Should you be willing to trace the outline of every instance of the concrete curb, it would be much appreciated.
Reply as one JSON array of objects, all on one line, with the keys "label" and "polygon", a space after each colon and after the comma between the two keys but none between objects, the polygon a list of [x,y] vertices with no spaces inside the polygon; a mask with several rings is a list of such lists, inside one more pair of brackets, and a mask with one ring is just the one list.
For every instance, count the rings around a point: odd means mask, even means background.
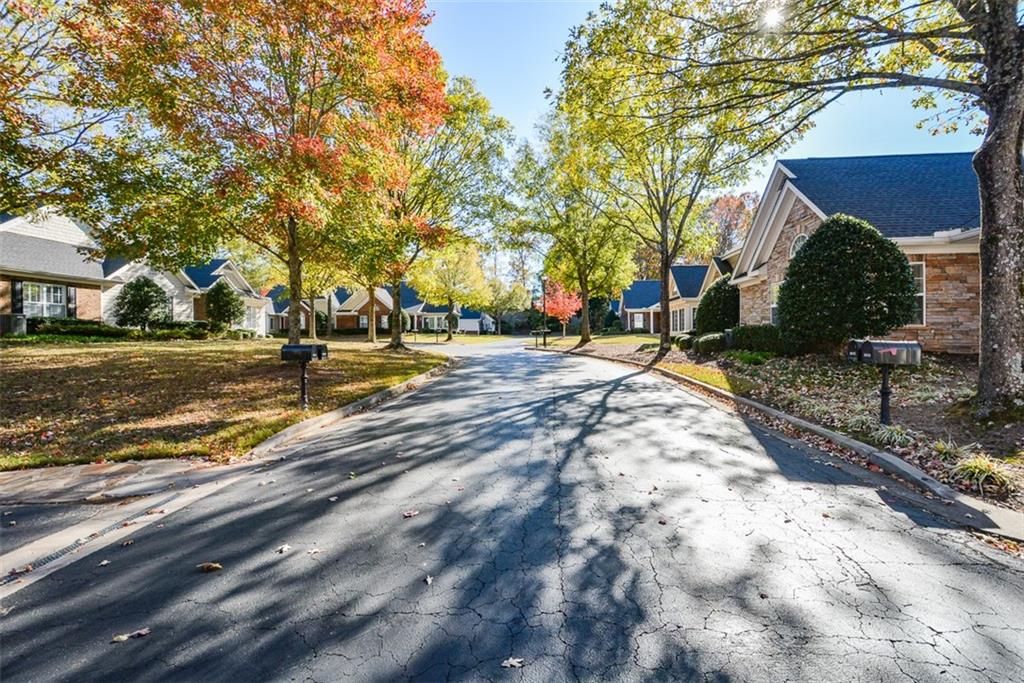
[{"label": "concrete curb", "polygon": [[922,470],[893,454],[886,452],[847,436],[744,397],[672,371],[631,360],[605,357],[576,351],[540,348],[536,350],[597,359],[645,369],[673,380],[679,384],[693,386],[726,402],[741,405],[785,422],[798,430],[816,435],[862,456],[888,474],[895,475],[944,500],[951,508],[946,516],[963,525],[1024,542],[1024,513],[998,507],[981,500],[960,493],[935,479]]},{"label": "concrete curb", "polygon": [[241,458],[249,460],[266,456],[292,441],[301,440],[321,430],[357,413],[362,412],[417,388],[420,383],[448,373],[456,364],[450,356],[446,361],[428,371],[403,382],[360,399],[323,414],[308,419],[290,426],[275,434],[256,446]]}]

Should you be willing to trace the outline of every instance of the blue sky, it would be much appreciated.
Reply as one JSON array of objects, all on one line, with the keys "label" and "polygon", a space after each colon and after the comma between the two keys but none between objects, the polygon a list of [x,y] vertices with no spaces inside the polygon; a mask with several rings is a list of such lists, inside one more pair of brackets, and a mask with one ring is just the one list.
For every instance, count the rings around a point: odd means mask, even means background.
[{"label": "blue sky", "polygon": [[[426,33],[429,40],[442,55],[449,74],[471,76],[498,112],[512,122],[519,137],[526,137],[545,110],[544,88],[556,88],[559,81],[559,56],[572,26],[581,23],[598,2],[587,0],[427,0],[436,17]],[[789,157],[865,155],[974,150],[981,140],[966,133],[934,136],[914,126],[923,113],[911,107],[912,92],[889,91],[854,94],[836,103],[816,118],[816,127],[784,154]],[[744,186],[760,192],[772,161],[767,159]]]}]

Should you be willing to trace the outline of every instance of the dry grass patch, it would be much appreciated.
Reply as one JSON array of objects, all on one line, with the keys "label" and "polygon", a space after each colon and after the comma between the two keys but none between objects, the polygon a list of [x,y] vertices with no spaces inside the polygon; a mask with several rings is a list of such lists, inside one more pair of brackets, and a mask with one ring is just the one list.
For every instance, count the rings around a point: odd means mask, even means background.
[{"label": "dry grass patch", "polygon": [[0,350],[0,383],[4,390],[0,429],[0,470],[84,462],[176,457],[198,457],[221,461],[242,454],[287,425],[335,408],[411,378],[443,362],[443,357],[421,353],[395,353],[361,342],[329,342],[330,360],[310,365],[311,407],[307,414],[297,408],[298,367],[279,361],[280,339],[243,341],[117,343],[82,346],[33,346]]}]

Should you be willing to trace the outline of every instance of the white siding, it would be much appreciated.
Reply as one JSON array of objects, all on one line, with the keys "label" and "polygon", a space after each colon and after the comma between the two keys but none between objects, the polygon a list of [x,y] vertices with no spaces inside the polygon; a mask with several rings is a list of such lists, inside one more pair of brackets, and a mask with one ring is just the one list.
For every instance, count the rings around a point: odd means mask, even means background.
[{"label": "white siding", "polygon": [[40,211],[25,217],[17,217],[0,224],[0,231],[7,232],[56,241],[94,249],[98,246],[85,230],[72,220],[65,216],[46,211]]},{"label": "white siding", "polygon": [[101,307],[102,319],[109,324],[114,324],[114,304],[125,283],[141,276],[148,277],[161,286],[171,299],[172,311],[172,319],[180,321],[188,321],[193,319],[193,294],[178,277],[165,271],[157,271],[145,263],[133,262],[114,274],[116,278],[122,281],[103,291],[101,295]]}]

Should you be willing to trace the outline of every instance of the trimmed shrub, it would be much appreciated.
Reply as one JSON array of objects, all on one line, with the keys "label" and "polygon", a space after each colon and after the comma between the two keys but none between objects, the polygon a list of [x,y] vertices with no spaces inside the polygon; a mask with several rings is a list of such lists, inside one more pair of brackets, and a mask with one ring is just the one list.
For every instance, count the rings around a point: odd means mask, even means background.
[{"label": "trimmed shrub", "polygon": [[807,240],[790,262],[778,295],[778,322],[785,345],[792,349],[832,351],[849,339],[883,335],[911,321],[914,313],[915,293],[914,278],[908,261],[897,245],[865,221],[837,213],[827,219]]},{"label": "trimmed shrub", "polygon": [[724,350],[726,346],[725,333],[718,332],[699,336],[694,343],[694,347],[697,352],[703,354],[712,354],[720,352]]},{"label": "trimmed shrub", "polygon": [[773,325],[747,325],[732,328],[732,347],[739,350],[761,352],[782,353],[784,348],[782,337],[779,328]]},{"label": "trimmed shrub", "polygon": [[689,351],[693,346],[694,336],[687,334],[677,336],[675,341],[677,348],[681,351]]},{"label": "trimmed shrub", "polygon": [[38,325],[36,333],[46,335],[83,336],[95,337],[124,338],[129,336],[132,330],[93,321],[75,321],[71,322],[61,319],[56,320]]},{"label": "trimmed shrub", "polygon": [[718,279],[710,286],[701,299],[694,321],[695,333],[699,336],[715,332],[722,332],[727,329],[734,327],[739,321],[739,288],[729,283],[732,275],[724,275]]},{"label": "trimmed shrub", "polygon": [[184,330],[185,335],[190,339],[195,340],[202,340],[210,338],[210,333],[208,329],[204,327],[189,327]]},{"label": "trimmed shrub", "polygon": [[224,335],[225,339],[236,340],[243,340],[255,338],[255,331],[248,329],[232,329],[227,331]]},{"label": "trimmed shrub", "polygon": [[245,305],[243,300],[224,280],[220,280],[206,292],[206,313],[212,327],[212,323],[220,323],[227,327],[241,322],[245,315]]},{"label": "trimmed shrub", "polygon": [[116,298],[114,305],[114,316],[116,324],[123,327],[138,327],[142,329],[150,329],[153,324],[170,320],[171,315],[169,298],[166,292],[150,278],[141,276],[124,285]]}]

